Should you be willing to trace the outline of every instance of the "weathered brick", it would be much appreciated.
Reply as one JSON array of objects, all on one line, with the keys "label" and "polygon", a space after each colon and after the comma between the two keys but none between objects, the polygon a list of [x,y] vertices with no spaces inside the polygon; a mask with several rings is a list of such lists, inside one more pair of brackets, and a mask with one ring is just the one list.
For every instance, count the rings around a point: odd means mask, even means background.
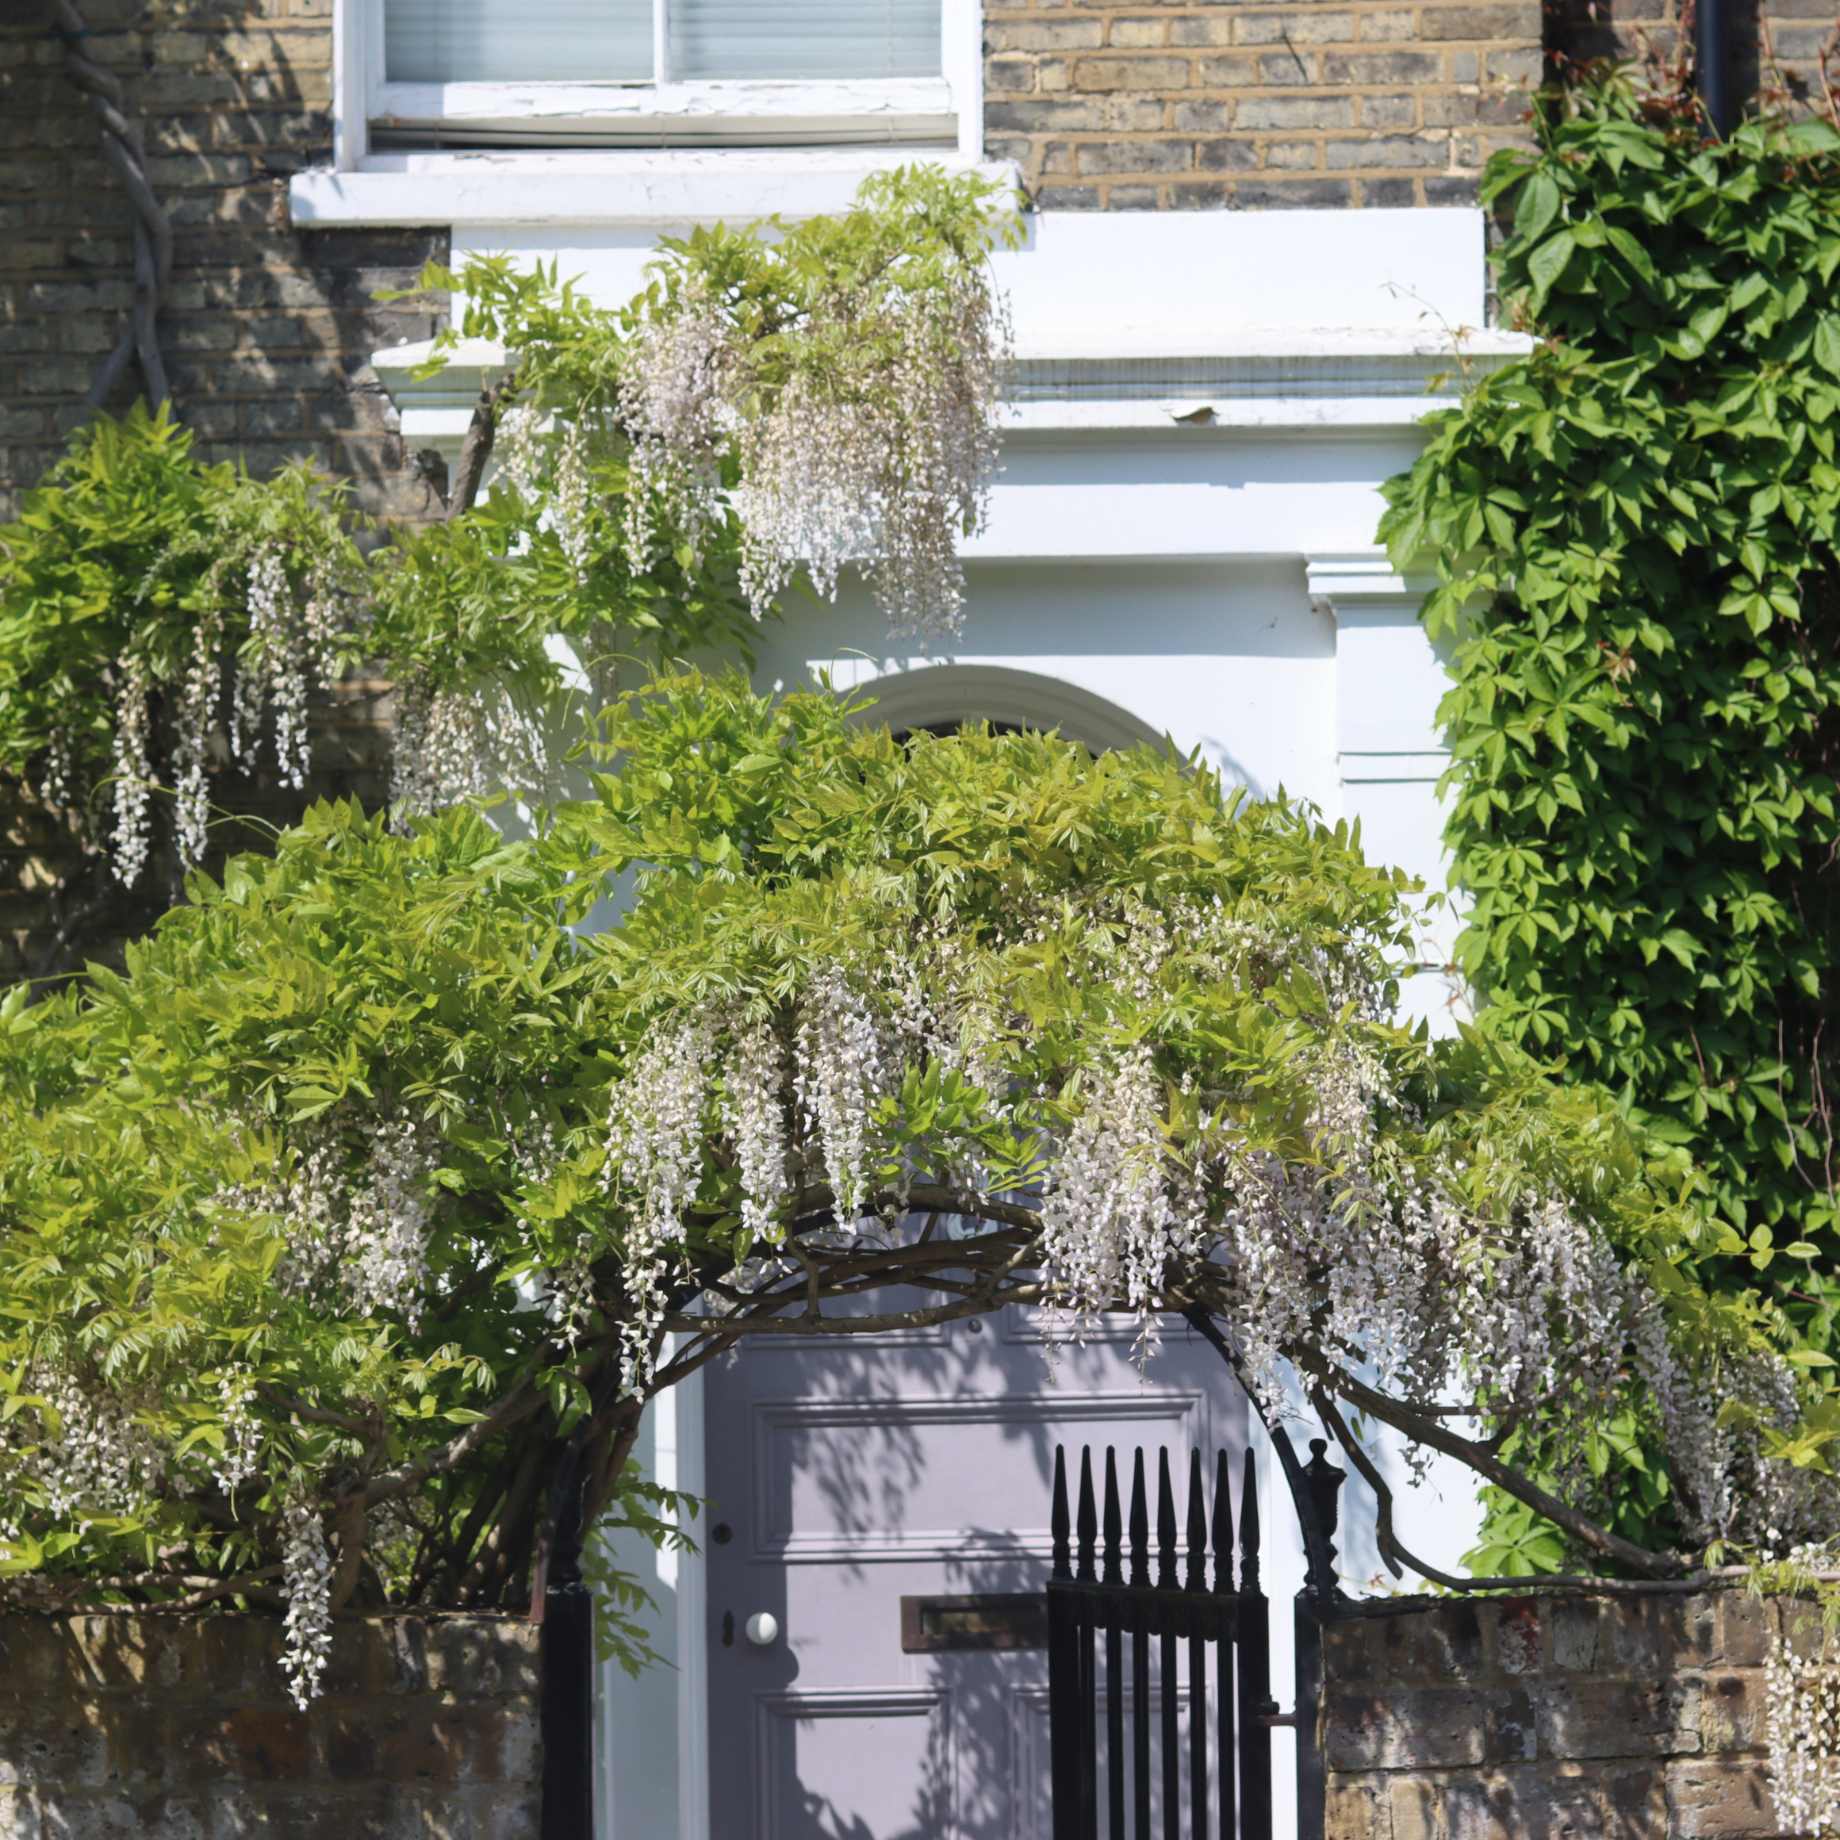
[{"label": "weathered brick", "polygon": [[1233,125],[1233,102],[1225,100],[1203,99],[1176,102],[1173,107],[1170,125],[1177,130],[1208,134],[1224,132]]},{"label": "weathered brick", "polygon": [[1356,35],[1353,15],[1345,12],[1320,12],[1300,10],[1282,14],[1252,14],[1236,16],[1234,20],[1234,43],[1247,45],[1312,45],[1350,42]]},{"label": "weathered brick", "polygon": [[1229,17],[1177,18],[1169,24],[1169,42],[1172,46],[1191,47],[1205,47],[1224,46],[1232,43],[1233,20]]},{"label": "weathered brick", "polygon": [[1767,1600],[1739,1590],[1720,1593],[1718,1604],[1718,1658],[1730,1667],[1761,1667],[1767,1658],[1774,1635],[1775,1624],[1772,1604]]},{"label": "weathered brick", "polygon": [[1443,137],[1376,136],[1352,140],[1332,141],[1325,146],[1325,160],[1329,167],[1345,170],[1443,167],[1449,161],[1449,142]]},{"label": "weathered brick", "polygon": [[1194,145],[1191,141],[1116,139],[1081,145],[1078,151],[1078,168],[1081,176],[1105,176],[1117,174],[1174,173],[1191,169],[1194,164]]},{"label": "weathered brick", "polygon": [[1375,96],[1367,94],[1358,100],[1358,121],[1361,128],[1415,128],[1419,122],[1419,98],[1409,93],[1404,95]]},{"label": "weathered brick", "polygon": [[1413,84],[1439,81],[1443,74],[1440,57],[1436,53],[1389,51],[1325,52],[1322,58],[1322,77],[1326,84],[1355,86]]},{"label": "weathered brick", "polygon": [[1096,94],[1119,90],[1170,90],[1186,87],[1190,81],[1191,67],[1186,60],[1145,55],[1140,57],[1095,57],[1078,60],[1074,67],[1074,82],[1077,89]]},{"label": "weathered brick", "polygon": [[1774,1835],[1778,1830],[1764,1773],[1755,1762],[1709,1760],[1680,1762],[1670,1765],[1665,1776],[1669,1835],[1680,1840],[1736,1840],[1739,1836]]},{"label": "weathered brick", "polygon": [[1037,194],[1037,202],[1044,209],[1092,210],[1100,208],[1102,200],[1099,188],[1087,186],[1050,185],[1040,188]]},{"label": "weathered brick", "polygon": [[1519,39],[1526,43],[1537,36],[1537,12],[1529,5],[1460,5],[1456,6],[1425,6],[1419,14],[1419,35],[1426,40],[1490,40]]},{"label": "weathered brick", "polygon": [[1216,56],[1200,60],[1196,67],[1197,81],[1203,88],[1236,88],[1257,86],[1261,81],[1258,59],[1248,54],[1233,56]]},{"label": "weathered brick", "polygon": [[1099,103],[1093,99],[1051,98],[1008,100],[987,104],[985,112],[987,130],[1033,132],[1072,132],[1104,129],[1106,116]]},{"label": "weathered brick", "polygon": [[1236,111],[1236,125],[1243,129],[1278,129],[1301,130],[1347,127],[1353,122],[1353,101],[1346,97],[1288,97],[1249,97],[1238,103]]},{"label": "weathered brick", "polygon": [[1168,42],[1169,23],[1165,18],[1114,18],[1110,23],[1106,41],[1110,47],[1136,49],[1161,47]]},{"label": "weathered brick", "polygon": [[1397,1826],[1392,1817],[1385,1782],[1357,1780],[1337,1784],[1329,1791],[1325,1811],[1324,1840],[1396,1840]]},{"label": "weathered brick", "polygon": [[1089,18],[1049,18],[1038,20],[1008,20],[987,24],[985,31],[985,50],[994,53],[1048,50],[1065,51],[1098,48],[1104,44],[1105,24],[1101,19]]},{"label": "weathered brick", "polygon": [[1243,140],[1223,138],[1201,142],[1196,149],[1196,164],[1199,170],[1207,172],[1241,171],[1255,168],[1259,163],[1258,153],[1251,144]]},{"label": "weathered brick", "polygon": [[1320,170],[1322,163],[1322,144],[1314,139],[1293,141],[1274,140],[1264,144],[1263,155],[1265,165],[1269,170],[1292,172]]},{"label": "weathered brick", "polygon": [[1332,1769],[1345,1771],[1432,1768],[1510,1761],[1533,1757],[1536,1745],[1534,1708],[1525,1693],[1464,1687],[1400,1688],[1365,1694],[1329,1694],[1324,1723],[1324,1752]]},{"label": "weathered brick", "polygon": [[1236,202],[1244,208],[1297,209],[1328,209],[1345,207],[1353,201],[1349,181],[1341,179],[1259,179],[1241,181],[1236,189]]},{"label": "weathered brick", "polygon": [[1038,65],[1036,61],[1025,57],[994,57],[987,60],[985,67],[986,94],[1026,91],[1034,88]]}]

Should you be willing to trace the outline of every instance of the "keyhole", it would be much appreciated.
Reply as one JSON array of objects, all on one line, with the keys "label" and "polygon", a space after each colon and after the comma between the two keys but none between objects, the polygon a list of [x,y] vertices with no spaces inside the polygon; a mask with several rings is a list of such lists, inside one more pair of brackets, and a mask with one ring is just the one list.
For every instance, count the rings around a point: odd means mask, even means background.
[{"label": "keyhole", "polygon": [[718,1522],[712,1530],[712,1538],[715,1544],[724,1545],[730,1542],[733,1537],[732,1527],[727,1522]]},{"label": "keyhole", "polygon": [[734,1646],[735,1636],[735,1621],[734,1614],[732,1610],[725,1611],[722,1621],[722,1645],[726,1648]]}]

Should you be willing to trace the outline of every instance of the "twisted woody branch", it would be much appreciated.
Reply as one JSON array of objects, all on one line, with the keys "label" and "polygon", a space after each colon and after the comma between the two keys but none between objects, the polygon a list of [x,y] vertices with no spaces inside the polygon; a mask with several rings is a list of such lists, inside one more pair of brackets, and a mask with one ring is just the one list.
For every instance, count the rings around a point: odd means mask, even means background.
[{"label": "twisted woody branch", "polygon": [[87,397],[92,407],[102,407],[132,364],[138,362],[149,402],[156,407],[170,399],[170,388],[158,343],[157,324],[163,297],[169,286],[173,260],[173,237],[170,221],[148,179],[144,141],[139,127],[127,116],[125,91],[120,81],[85,49],[90,28],[74,0],[51,0],[52,30],[63,42],[66,73],[87,101],[99,125],[103,157],[124,184],[132,211],[134,295],[128,325],[99,366]]}]

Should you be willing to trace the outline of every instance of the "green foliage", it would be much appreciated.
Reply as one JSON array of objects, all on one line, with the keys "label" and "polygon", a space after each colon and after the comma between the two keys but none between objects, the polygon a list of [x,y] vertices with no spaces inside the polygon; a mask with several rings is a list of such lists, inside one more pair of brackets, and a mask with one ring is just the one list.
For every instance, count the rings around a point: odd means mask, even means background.
[{"label": "green foliage", "polygon": [[[633,432],[621,419],[621,389],[641,327],[688,295],[718,302],[748,359],[750,400],[768,401],[794,376],[883,393],[903,351],[891,307],[961,284],[1015,221],[996,212],[989,183],[923,166],[873,176],[850,211],[797,224],[705,229],[665,244],[643,294],[623,307],[596,307],[552,266],[521,272],[508,258],[473,258],[461,274],[431,266],[424,286],[465,292],[460,327],[437,340],[437,369],[461,332],[503,340],[511,369],[492,389],[499,469],[484,494],[442,522],[400,529],[361,559],[346,487],[292,466],[266,482],[195,458],[190,434],[164,414],[90,423],[0,539],[0,786],[60,813],[98,868],[137,882],[156,832],[147,794],[163,786],[180,864],[203,861],[206,818],[228,754],[250,773],[299,785],[307,755],[292,707],[360,660],[397,684],[409,761],[392,794],[422,808],[502,787],[549,797],[585,707],[602,707],[632,668],[714,653],[744,658],[777,582],[739,586],[740,529],[720,490],[735,481],[735,465],[713,464],[712,496],[689,508],[635,482]],[[287,741],[265,762],[247,731],[264,694],[287,714]],[[44,971],[66,971],[83,957],[81,939]]]},{"label": "green foliage", "polygon": [[[1402,566],[1435,558],[1441,581],[1425,612],[1432,633],[1451,642],[1454,685],[1441,708],[1453,747],[1448,838],[1469,909],[1457,956],[1484,999],[1480,1027],[1546,1057],[1568,1080],[1602,1082],[1645,1130],[1690,1152],[1707,1177],[1721,1252],[1705,1276],[1734,1292],[1760,1284],[1812,1337],[1811,1363],[1833,1348],[1840,1289],[1834,1126],[1836,751],[1840,689],[1840,463],[1840,134],[1823,122],[1748,121],[1723,142],[1706,142],[1694,113],[1611,80],[1544,100],[1536,152],[1497,155],[1484,194],[1513,215],[1498,265],[1504,300],[1543,337],[1534,355],[1481,381],[1460,408],[1437,417],[1422,460],[1390,485],[1383,537]],[[1632,1533],[1666,1523],[1665,1478],[1624,1440],[1599,1478],[1608,1510]],[[1527,1530],[1495,1515],[1485,1560],[1528,1556]]]},{"label": "green foliage", "polygon": [[[61,740],[72,796],[80,800],[113,771],[118,706],[129,660],[141,663],[154,691],[170,700],[191,662],[200,625],[222,624],[230,651],[247,655],[254,644],[248,610],[247,567],[258,551],[273,547],[282,559],[289,585],[304,600],[318,588],[336,605],[349,595],[361,565],[350,539],[346,488],[297,463],[260,482],[234,463],[205,464],[194,456],[192,434],[163,409],[154,416],[138,406],[120,423],[99,417],[74,435],[69,451],[27,497],[17,522],[0,529],[0,787],[39,785]],[[358,638],[347,624],[338,640],[341,663],[355,662]]]},{"label": "green foliage", "polygon": [[[561,808],[538,836],[509,844],[472,810],[449,811],[402,835],[350,805],[317,805],[268,858],[238,858],[130,951],[127,964],[30,1007],[15,990],[0,1010],[0,1564],[49,1600],[184,1596],[202,1577],[259,1602],[278,1563],[285,1505],[308,1501],[338,1534],[342,1574],[360,1601],[515,1602],[551,1472],[567,1439],[582,1440],[611,1513],[655,1534],[660,1503],[624,1469],[635,1394],[622,1378],[649,1257],[627,1171],[608,1162],[609,1105],[671,1028],[700,1013],[790,1018],[825,966],[949,965],[966,1014],[989,1018],[984,1076],[916,1048],[871,1109],[866,1146],[878,1195],[924,1171],[979,1169],[991,1195],[1028,1193],[1091,1098],[1093,1073],[1124,1043],[1156,1044],[1162,1125],[1176,1154],[1229,1120],[1235,1143],[1324,1173],[1347,1164],[1459,1172],[1465,1206],[1504,1222],[1529,1194],[1563,1195],[1661,1288],[1682,1341],[1710,1354],[1753,1346],[1773,1326],[1745,1301],[1708,1298],[1689,1284],[1697,1216],[1680,1202],[1680,1174],[1586,1091],[1556,1101],[1535,1065],[1480,1036],[1438,1045],[1341,995],[1329,967],[1365,966],[1380,989],[1412,935],[1408,885],[1361,860],[1356,837],[1282,803],[1245,803],[1195,764],[1142,749],[1097,758],[1053,736],[976,733],[898,742],[828,694],[764,700],[739,681],[683,678],[624,702],[608,733],[595,798]],[[721,1119],[736,1076],[716,1067],[682,1230],[682,1282],[704,1286],[831,1207],[809,1158],[761,1240],[742,1230],[743,1181]],[[51,1384],[77,1385],[91,1413],[159,1455],[158,1485],[123,1489],[71,1471]],[[1311,1125],[1324,1055],[1346,1048],[1387,1073],[1378,1148],[1357,1150]],[[383,1299],[352,1286],[378,1229],[379,1145],[406,1129],[416,1142],[388,1217],[421,1219],[407,1284]],[[1232,947],[1172,951],[1150,977],[1118,975],[1136,916],[1205,912]],[[259,1454],[236,1488],[212,1477],[239,1435],[225,1385],[245,1387]],[[635,887],[629,910],[603,935],[573,930],[614,878]],[[573,1338],[541,1298],[586,1286]]]},{"label": "green foliage", "polygon": [[[643,323],[667,317],[691,295],[717,303],[756,356],[753,378],[769,396],[795,375],[841,372],[858,381],[884,373],[900,353],[880,308],[891,296],[917,296],[949,286],[963,270],[981,265],[993,247],[1016,245],[1021,220],[990,180],[923,163],[869,175],[849,210],[787,223],[775,216],[740,226],[700,226],[684,238],[662,238],[644,289],[624,307],[611,309],[590,303],[553,265],[524,271],[508,256],[472,256],[460,272],[431,264],[421,286],[464,297],[458,325],[438,337],[432,368],[437,368],[462,337],[499,340],[517,360],[516,392],[546,410],[614,415],[627,348]],[[830,307],[839,300],[849,301],[848,333]]]},{"label": "green foliage", "polygon": [[[372,566],[367,647],[393,679],[436,693],[509,693],[517,704],[578,737],[582,712],[562,716],[556,706],[571,680],[569,658],[587,669],[606,697],[618,682],[620,666],[647,666],[711,649],[747,657],[755,627],[738,592],[733,532],[717,532],[695,552],[679,543],[641,572],[630,567],[620,531],[627,470],[621,456],[601,451],[585,462],[585,513],[566,538],[555,517],[554,455],[525,490],[497,479],[481,503],[450,521],[396,529]],[[566,642],[560,658],[551,640]]]}]

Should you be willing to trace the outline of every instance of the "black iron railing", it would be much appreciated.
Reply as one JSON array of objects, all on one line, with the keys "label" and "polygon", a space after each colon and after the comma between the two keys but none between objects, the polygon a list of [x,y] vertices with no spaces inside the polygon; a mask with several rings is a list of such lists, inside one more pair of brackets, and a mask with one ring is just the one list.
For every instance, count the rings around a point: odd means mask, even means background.
[{"label": "black iron railing", "polygon": [[[1053,1840],[1228,1840],[1270,1840],[1272,1821],[1268,1607],[1259,1578],[1259,1508],[1253,1464],[1244,1461],[1237,1534],[1238,1578],[1234,1576],[1235,1525],[1227,1454],[1217,1455],[1210,1512],[1199,1452],[1190,1457],[1183,1551],[1167,1452],[1159,1452],[1154,1581],[1144,1454],[1134,1453],[1128,1521],[1121,1499],[1114,1451],[1105,1451],[1102,1511],[1095,1492],[1092,1451],[1081,1451],[1077,1513],[1070,1504],[1064,1451],[1057,1450],[1052,1511],[1053,1565],[1048,1591]],[[1186,1742],[1181,1731],[1183,1698],[1188,1706]]]}]

